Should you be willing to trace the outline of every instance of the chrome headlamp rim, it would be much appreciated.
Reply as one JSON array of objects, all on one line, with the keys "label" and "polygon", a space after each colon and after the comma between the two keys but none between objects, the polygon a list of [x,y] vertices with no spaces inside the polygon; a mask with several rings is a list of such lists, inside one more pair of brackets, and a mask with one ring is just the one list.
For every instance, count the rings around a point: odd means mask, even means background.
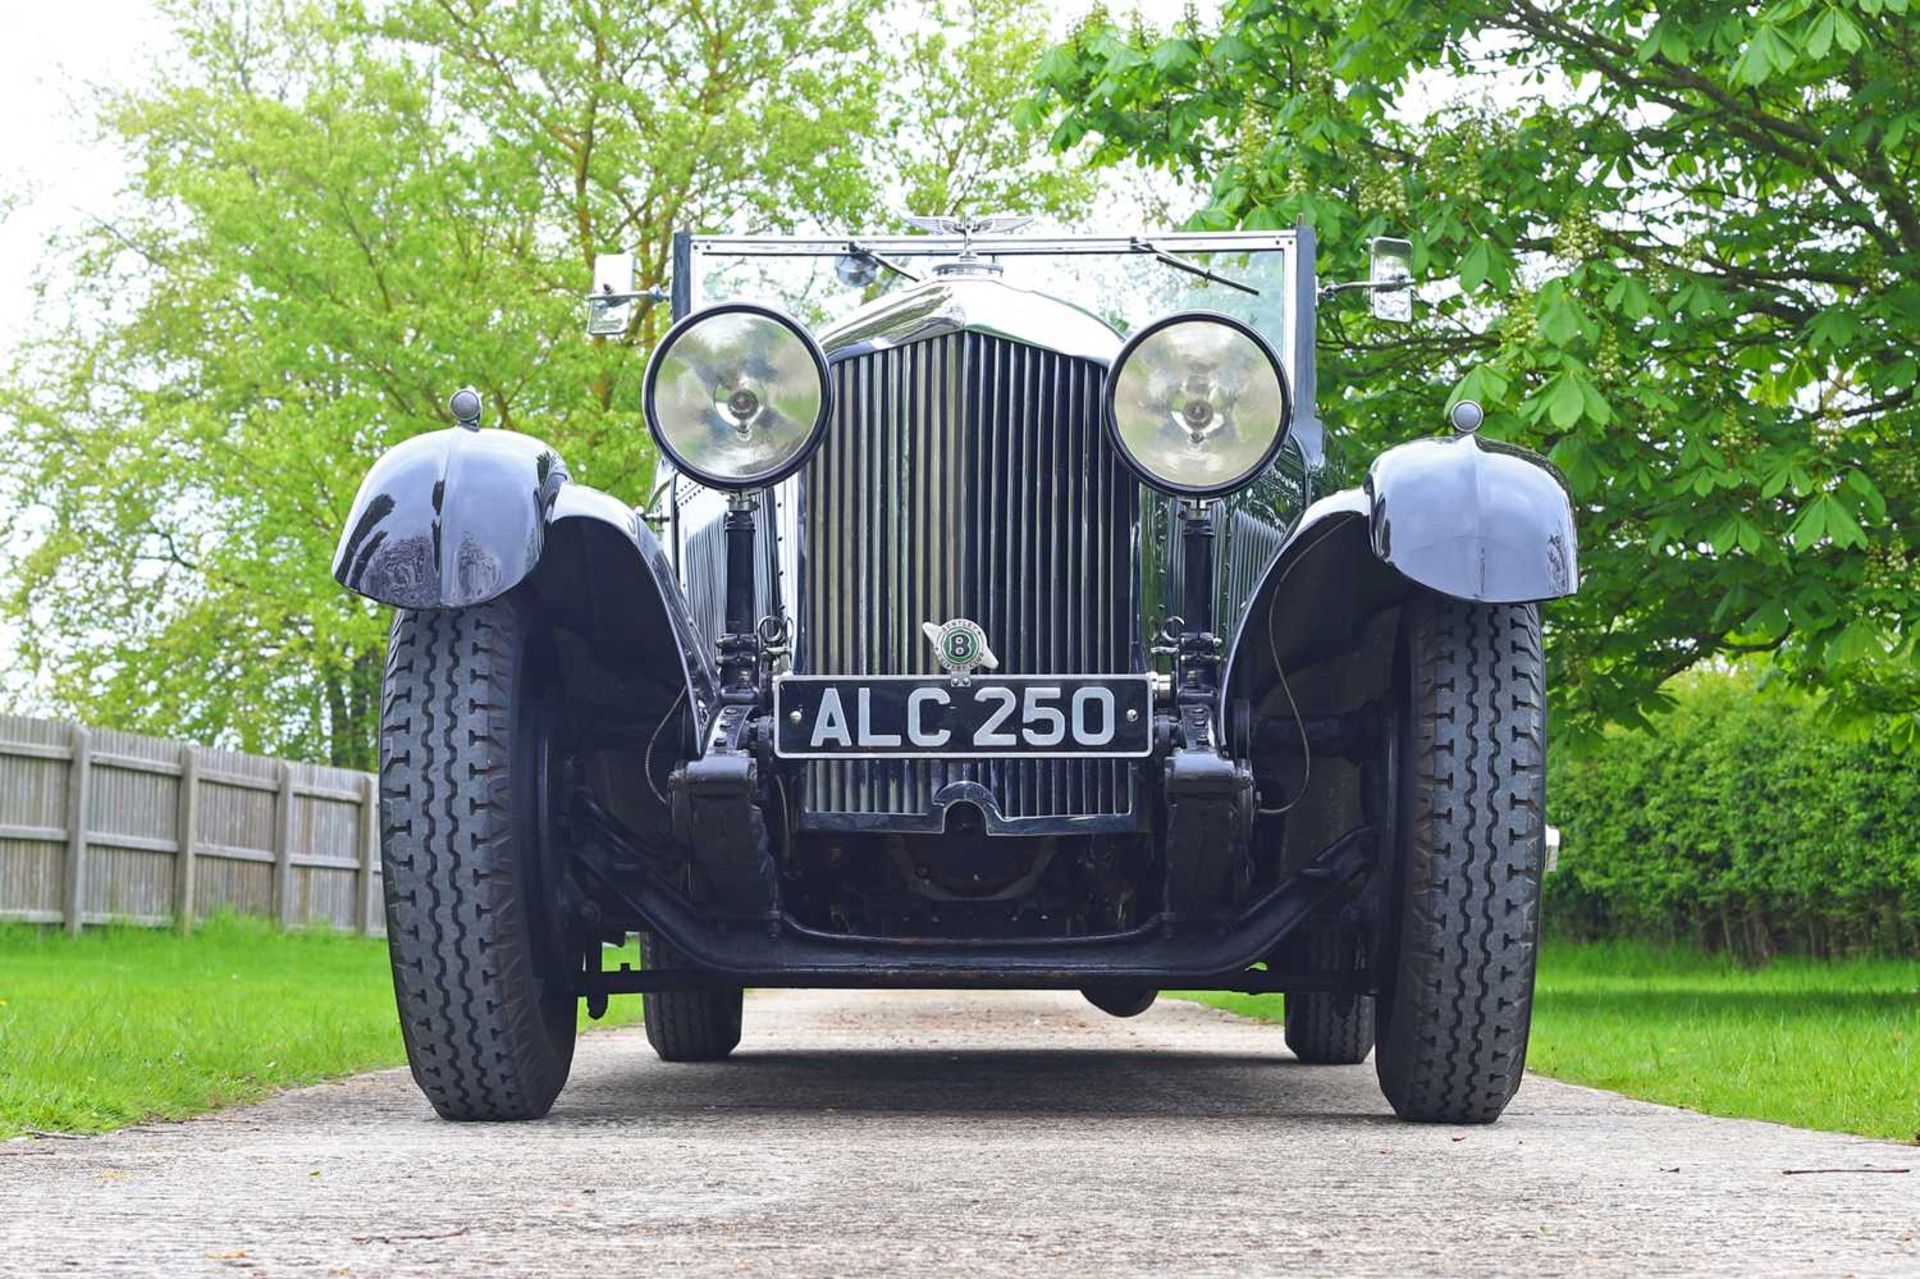
[{"label": "chrome headlamp rim", "polygon": [[[643,413],[654,443],[677,470],[708,487],[725,491],[742,491],[770,487],[792,476],[812,458],[824,437],[832,414],[834,393],[828,362],[818,342],[798,320],[775,306],[747,301],[728,301],[709,305],[675,320],[653,349],[644,375],[642,391]],[[689,463],[671,443],[661,425],[656,410],[656,386],[664,356],[678,338],[702,322],[727,313],[744,313],[775,321],[799,339],[810,358],[821,387],[821,401],[817,416],[803,443],[787,460],[762,472],[741,476],[721,476]]]},{"label": "chrome headlamp rim", "polygon": [[[1106,434],[1125,464],[1140,480],[1156,490],[1173,496],[1205,499],[1224,496],[1246,487],[1270,467],[1291,436],[1294,412],[1291,387],[1285,368],[1270,343],[1251,325],[1231,315],[1199,307],[1176,312],[1158,318],[1131,334],[1111,363],[1102,395]],[[1240,473],[1217,484],[1206,486],[1182,485],[1154,472],[1129,448],[1118,426],[1115,401],[1119,376],[1136,349],[1155,334],[1176,324],[1195,321],[1222,324],[1249,339],[1273,368],[1280,393],[1281,415],[1273,440],[1257,461]]]}]

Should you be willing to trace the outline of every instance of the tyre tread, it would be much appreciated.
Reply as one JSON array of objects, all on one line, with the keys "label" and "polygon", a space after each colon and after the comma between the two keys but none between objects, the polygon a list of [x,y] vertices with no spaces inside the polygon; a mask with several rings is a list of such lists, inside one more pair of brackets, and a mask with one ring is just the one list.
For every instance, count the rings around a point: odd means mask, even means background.
[{"label": "tyre tread", "polygon": [[[1288,1047],[1302,1063],[1320,1065],[1352,1065],[1362,1063],[1374,1047],[1375,1006],[1371,996],[1327,991],[1286,992],[1283,1001],[1284,1036]],[[1350,965],[1337,928],[1313,927],[1306,936],[1307,960],[1315,972],[1345,972]]]},{"label": "tyre tread", "polygon": [[1429,1122],[1484,1123],[1498,1118],[1522,1080],[1528,1039],[1539,927],[1539,881],[1544,851],[1544,678],[1538,614],[1533,606],[1480,605],[1439,597],[1417,600],[1411,622],[1411,789],[1403,906],[1392,997],[1383,1002],[1376,1065],[1383,1090],[1401,1117]]},{"label": "tyre tread", "polygon": [[[742,1035],[743,988],[725,987],[711,990],[685,990],[644,993],[643,999],[643,1024],[648,1041],[660,1059],[669,1062],[704,1062],[722,1060],[736,1048]],[[641,940],[643,968],[672,967],[684,962],[671,945],[652,933],[644,933]]]},{"label": "tyre tread", "polygon": [[414,1078],[437,1112],[452,1120],[534,1119],[548,1111],[570,1068],[573,1041],[570,1020],[562,1034],[554,1011],[544,1008],[529,915],[520,893],[522,849],[515,822],[513,742],[522,626],[511,602],[500,601],[465,610],[400,613],[392,628],[383,693],[380,789],[383,869],[390,958],[403,1039]]}]

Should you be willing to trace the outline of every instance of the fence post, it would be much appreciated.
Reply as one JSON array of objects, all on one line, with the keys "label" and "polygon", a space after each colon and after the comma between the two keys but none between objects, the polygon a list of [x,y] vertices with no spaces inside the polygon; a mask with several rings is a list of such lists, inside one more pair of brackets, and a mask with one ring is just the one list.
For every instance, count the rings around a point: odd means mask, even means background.
[{"label": "fence post", "polygon": [[180,749],[179,791],[177,796],[176,829],[177,860],[176,864],[175,901],[178,926],[182,934],[190,934],[194,926],[196,883],[196,855],[201,759],[199,747],[184,743]]},{"label": "fence post", "polygon": [[357,930],[363,935],[373,935],[374,922],[380,909],[375,889],[375,869],[380,859],[380,799],[378,774],[367,774],[363,780],[363,795],[361,803],[361,834],[359,844],[359,891],[356,915]]},{"label": "fence post", "polygon": [[294,788],[294,769],[291,763],[282,760],[279,764],[279,785],[277,815],[276,857],[273,879],[273,892],[275,915],[283,929],[293,925],[294,903],[292,876],[292,861],[295,826],[294,813],[296,796]]},{"label": "fence post", "polygon": [[91,733],[85,726],[76,724],[70,727],[71,762],[68,772],[68,841],[63,886],[64,927],[69,934],[78,934],[82,928],[83,865],[88,845],[88,825],[90,818],[90,785]]}]

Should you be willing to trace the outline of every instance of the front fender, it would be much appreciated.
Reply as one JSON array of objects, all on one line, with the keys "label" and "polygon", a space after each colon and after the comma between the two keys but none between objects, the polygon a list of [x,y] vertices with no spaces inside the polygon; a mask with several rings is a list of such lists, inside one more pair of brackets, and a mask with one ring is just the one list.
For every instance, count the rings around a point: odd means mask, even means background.
[{"label": "front fender", "polygon": [[372,466],[355,499],[334,560],[334,577],[348,589],[382,603],[411,610],[462,608],[497,597],[529,580],[556,623],[587,637],[597,653],[621,669],[643,672],[671,698],[680,690],[688,699],[697,741],[701,739],[716,685],[708,646],[700,641],[670,562],[634,508],[608,495],[572,482],[558,453],[537,439],[508,431],[455,428],[413,437],[386,453]]},{"label": "front fender", "polygon": [[[539,567],[543,593],[567,600],[570,618],[604,656],[631,667],[650,669],[688,695],[695,742],[705,742],[709,713],[717,699],[718,685],[709,643],[700,638],[672,565],[656,537],[633,508],[606,493],[570,482],[562,487],[549,514],[550,562]],[[670,666],[663,658],[670,649],[675,660]]]},{"label": "front fender", "polygon": [[560,456],[542,441],[513,432],[456,427],[411,437],[379,457],[357,493],[334,560],[333,575],[344,587],[382,603],[413,610],[472,606],[502,595],[530,575],[543,550],[548,517],[568,475]]},{"label": "front fender", "polygon": [[1571,499],[1550,464],[1521,450],[1465,435],[1451,439],[1414,441],[1389,450],[1374,461],[1365,486],[1329,494],[1306,509],[1260,575],[1242,610],[1228,653],[1221,704],[1224,715],[1241,699],[1257,706],[1283,667],[1289,671],[1321,663],[1370,661],[1361,651],[1366,620],[1401,600],[1413,583],[1456,598],[1492,603],[1534,602],[1572,594],[1579,583]]},{"label": "front fender", "polygon": [[1389,449],[1374,461],[1367,479],[1370,539],[1374,553],[1408,579],[1452,597],[1488,603],[1535,602],[1574,594],[1578,586],[1577,547],[1571,499],[1563,481],[1544,459],[1520,449],[1467,434],[1448,439],[1418,440]]}]

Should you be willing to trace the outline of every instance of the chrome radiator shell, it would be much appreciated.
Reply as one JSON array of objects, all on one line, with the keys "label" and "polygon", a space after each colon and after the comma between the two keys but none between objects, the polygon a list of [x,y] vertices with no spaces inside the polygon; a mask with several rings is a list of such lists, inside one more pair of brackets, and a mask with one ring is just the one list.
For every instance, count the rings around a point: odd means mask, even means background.
[{"label": "chrome radiator shell", "polygon": [[[1100,413],[1105,364],[977,331],[954,331],[892,347],[866,347],[834,359],[835,411],[826,438],[798,481],[795,670],[806,674],[939,674],[923,624],[965,616],[981,624],[1004,673],[1125,673],[1146,669],[1140,646],[1140,488],[1108,442]],[[936,831],[944,828],[946,807],[962,800],[980,806],[989,831],[1013,833],[1129,831],[1141,828],[1134,767],[1124,760],[809,762],[794,806],[805,829]]]}]

